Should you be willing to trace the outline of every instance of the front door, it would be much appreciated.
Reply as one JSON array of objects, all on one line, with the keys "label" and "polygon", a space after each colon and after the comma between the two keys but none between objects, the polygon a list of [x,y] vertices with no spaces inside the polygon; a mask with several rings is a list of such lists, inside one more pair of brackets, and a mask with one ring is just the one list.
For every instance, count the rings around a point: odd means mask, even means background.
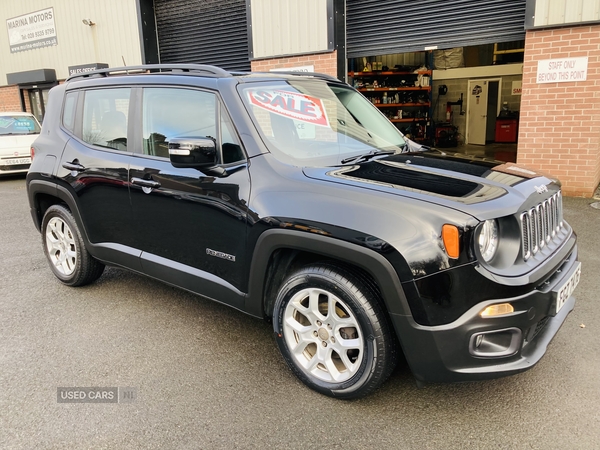
[{"label": "front door", "polygon": [[[234,293],[244,288],[246,229],[246,214],[250,190],[250,183],[246,160],[232,126],[214,93],[195,89],[152,87],[142,89],[142,149],[130,170],[132,208],[138,232],[136,245],[142,252],[142,263],[145,273],[238,307],[243,307],[243,297]],[[175,137],[212,137],[225,152],[220,160],[236,169],[224,176],[209,174],[190,168],[175,168],[169,161],[168,142]]]},{"label": "front door", "polygon": [[500,100],[500,93],[499,88],[502,80],[499,77],[494,79],[487,79],[469,80],[468,85],[467,108],[467,114],[466,143],[480,145],[485,145],[494,132],[495,118],[498,112]]},{"label": "front door", "polygon": [[48,99],[49,89],[44,89],[37,88],[31,89],[28,92],[31,113],[37,118],[40,123],[42,124],[45,113],[45,109]]},{"label": "front door", "polygon": [[468,95],[467,118],[468,123],[467,142],[469,144],[485,145],[486,141],[486,132],[488,101],[488,80],[470,80],[468,84]]}]

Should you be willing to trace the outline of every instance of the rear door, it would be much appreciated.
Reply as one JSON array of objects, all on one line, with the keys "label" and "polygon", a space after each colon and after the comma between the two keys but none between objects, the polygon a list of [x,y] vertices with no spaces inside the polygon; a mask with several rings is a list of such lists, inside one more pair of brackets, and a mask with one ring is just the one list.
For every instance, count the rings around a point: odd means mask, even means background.
[{"label": "rear door", "polygon": [[[145,87],[141,93],[141,154],[136,157],[130,168],[131,193],[133,212],[137,230],[136,247],[141,249],[144,272],[148,274],[240,308],[243,306],[243,275],[247,263],[245,251],[248,197],[251,190],[246,157],[228,115],[221,106],[219,98],[214,92],[190,88],[166,87]],[[169,161],[168,143],[174,137],[212,137],[220,150],[220,162],[229,171],[225,174],[211,173],[188,168],[175,168]]]},{"label": "rear door", "polygon": [[79,215],[88,239],[93,244],[92,253],[103,260],[125,265],[139,270],[139,251],[134,250],[132,238],[136,233],[132,228],[132,217],[129,191],[128,172],[132,157],[129,142],[131,115],[130,107],[131,87],[111,87],[70,92],[66,94],[62,125],[76,137],[68,141],[63,152],[57,175],[69,189],[77,204],[74,213]]}]

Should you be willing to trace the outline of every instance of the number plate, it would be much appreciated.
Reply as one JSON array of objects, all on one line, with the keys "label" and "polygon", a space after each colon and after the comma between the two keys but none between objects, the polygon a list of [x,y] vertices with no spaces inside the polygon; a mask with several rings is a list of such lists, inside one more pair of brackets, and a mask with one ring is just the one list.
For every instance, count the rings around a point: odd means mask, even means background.
[{"label": "number plate", "polygon": [[29,164],[31,163],[31,159],[30,157],[26,157],[24,158],[16,158],[0,160],[0,163],[7,166],[12,165],[18,165]]},{"label": "number plate", "polygon": [[572,273],[568,280],[559,288],[557,296],[556,305],[556,312],[557,314],[572,294],[578,284],[580,280],[581,270],[581,263],[578,261],[576,270]]}]

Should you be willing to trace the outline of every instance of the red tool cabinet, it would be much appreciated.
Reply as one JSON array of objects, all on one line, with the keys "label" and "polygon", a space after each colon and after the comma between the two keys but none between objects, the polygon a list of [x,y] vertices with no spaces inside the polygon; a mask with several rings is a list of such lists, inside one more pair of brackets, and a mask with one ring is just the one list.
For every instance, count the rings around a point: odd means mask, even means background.
[{"label": "red tool cabinet", "polygon": [[498,118],[496,121],[495,138],[495,142],[500,143],[517,143],[518,127],[518,119],[514,119]]}]

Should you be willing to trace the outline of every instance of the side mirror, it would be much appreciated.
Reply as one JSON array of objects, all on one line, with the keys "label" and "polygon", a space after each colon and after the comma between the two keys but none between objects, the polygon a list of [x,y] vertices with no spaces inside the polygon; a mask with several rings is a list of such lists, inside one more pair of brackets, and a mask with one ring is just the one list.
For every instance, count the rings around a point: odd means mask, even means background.
[{"label": "side mirror", "polygon": [[217,164],[217,152],[215,140],[209,137],[185,137],[181,138],[171,138],[168,145],[170,161],[173,166],[177,168],[205,168],[213,166]]}]

